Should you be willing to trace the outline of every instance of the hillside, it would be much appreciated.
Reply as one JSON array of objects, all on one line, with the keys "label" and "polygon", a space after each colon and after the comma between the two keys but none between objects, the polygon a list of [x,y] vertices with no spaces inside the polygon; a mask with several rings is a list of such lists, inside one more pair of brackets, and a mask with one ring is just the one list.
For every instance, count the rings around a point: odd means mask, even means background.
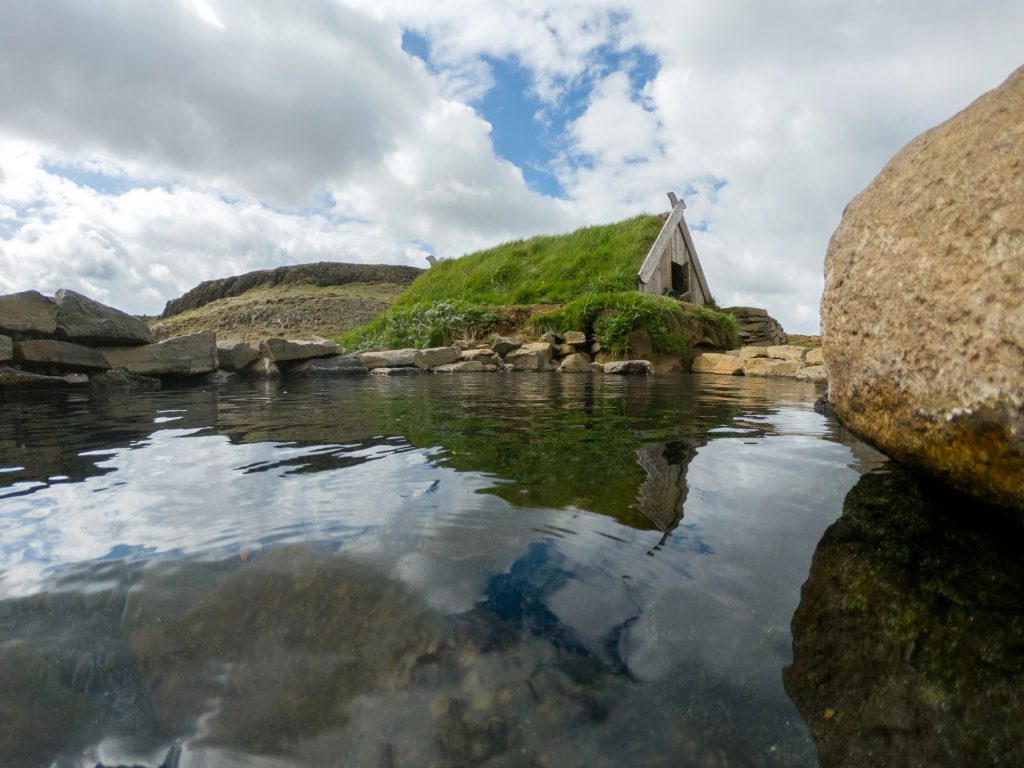
[{"label": "hillside", "polygon": [[408,287],[421,270],[414,267],[321,262],[252,272],[244,275],[203,282],[178,299],[168,302],[162,316],[149,321],[154,334],[159,339],[211,329],[220,337],[256,342],[266,337],[286,335],[290,338],[332,338],[368,322],[388,308]]}]

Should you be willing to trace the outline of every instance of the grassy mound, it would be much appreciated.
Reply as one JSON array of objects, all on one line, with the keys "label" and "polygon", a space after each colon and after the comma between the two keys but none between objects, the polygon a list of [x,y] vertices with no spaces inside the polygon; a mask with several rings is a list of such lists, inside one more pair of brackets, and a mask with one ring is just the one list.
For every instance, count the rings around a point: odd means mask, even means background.
[{"label": "grassy mound", "polygon": [[530,311],[516,311],[532,305],[546,305],[553,310],[530,317],[523,331],[584,330],[615,354],[626,354],[629,334],[638,328],[650,332],[656,352],[684,354],[688,346],[707,338],[726,347],[736,341],[736,319],[718,311],[686,305],[666,297],[642,295],[636,291],[636,274],[662,226],[660,215],[642,215],[615,224],[587,227],[561,236],[541,236],[507,243],[453,260],[442,261],[418,277],[391,308],[366,325],[342,336],[339,341],[350,349],[446,346],[457,339],[483,339],[499,326],[509,326],[509,316],[529,317]]}]

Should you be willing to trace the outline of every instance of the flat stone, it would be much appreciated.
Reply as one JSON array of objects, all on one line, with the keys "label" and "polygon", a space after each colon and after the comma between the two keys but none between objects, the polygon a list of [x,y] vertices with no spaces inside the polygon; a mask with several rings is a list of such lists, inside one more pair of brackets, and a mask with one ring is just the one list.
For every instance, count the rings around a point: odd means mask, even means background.
[{"label": "flat stone", "polygon": [[767,346],[761,346],[751,345],[742,347],[738,351],[738,356],[745,359],[767,357]]},{"label": "flat stone", "polygon": [[691,371],[695,373],[706,373],[726,375],[744,375],[744,365],[746,361],[742,358],[725,354],[711,353],[706,353],[696,357],[691,366]]},{"label": "flat stone", "polygon": [[53,335],[57,328],[57,304],[51,299],[33,290],[0,296],[0,331],[17,339]]},{"label": "flat stone", "polygon": [[59,289],[54,297],[57,307],[56,334],[59,338],[92,346],[128,346],[154,343],[148,324],[138,318],[69,289]]},{"label": "flat stone", "polygon": [[575,347],[586,347],[587,343],[587,339],[585,333],[578,331],[568,331],[563,334],[564,338],[564,343],[569,344]]},{"label": "flat stone", "polygon": [[[509,370],[516,371],[541,371],[550,370],[550,354],[541,349],[527,349],[523,348],[509,353],[504,358],[505,363],[510,366]],[[551,345],[545,343],[549,350]]]},{"label": "flat stone", "polygon": [[433,370],[437,373],[461,373],[484,372],[496,372],[500,369],[494,364],[487,364],[478,360],[473,360],[439,366]]},{"label": "flat stone", "polygon": [[13,340],[9,337],[4,335],[0,335],[0,362],[12,360],[14,355]]},{"label": "flat stone", "polygon": [[99,349],[112,368],[123,367],[133,373],[149,375],[188,375],[211,372],[218,367],[218,359],[215,335],[209,331],[203,331],[198,333],[174,338],[154,344],[131,347],[112,347]]},{"label": "flat stone", "polygon": [[159,379],[131,373],[126,368],[115,368],[92,375],[89,381],[90,389],[103,391],[112,390],[139,391],[158,391],[162,387]]},{"label": "flat stone", "polygon": [[266,358],[260,357],[244,370],[246,379],[258,381],[275,380],[281,378],[281,371],[275,362]]},{"label": "flat stone", "polygon": [[405,366],[401,367],[382,367],[374,368],[369,372],[374,375],[393,376],[402,376],[428,374],[428,370],[412,366]]},{"label": "flat stone", "polygon": [[800,369],[805,367],[802,361],[794,360],[785,360],[769,358],[756,358],[744,360],[744,373],[749,376],[772,377],[791,377]]},{"label": "flat stone", "polygon": [[68,376],[48,376],[35,374],[0,365],[0,390],[23,390],[64,388],[84,385],[88,384],[88,378],[80,374],[72,374]]},{"label": "flat stone", "polygon": [[417,350],[413,349],[403,349],[399,350],[388,350],[368,352],[359,355],[360,359],[368,369],[410,367],[414,366]]},{"label": "flat stone", "polygon": [[518,349],[522,346],[522,342],[517,340],[505,337],[497,337],[491,345],[491,349],[504,358],[509,353]]},{"label": "flat stone", "polygon": [[563,358],[558,369],[559,373],[587,373],[591,372],[592,359],[586,352],[579,352],[570,355]]},{"label": "flat stone", "polygon": [[348,355],[339,355],[326,358],[319,358],[306,361],[289,370],[289,376],[304,377],[330,377],[360,375],[368,374],[369,370],[358,356]]},{"label": "flat stone", "polygon": [[453,346],[449,347],[443,347],[423,349],[417,351],[414,357],[414,365],[419,368],[427,369],[431,369],[437,366],[454,363],[460,359],[461,351],[458,347]]},{"label": "flat stone", "polygon": [[461,361],[465,362],[478,361],[487,364],[495,365],[498,361],[499,357],[497,353],[490,349],[471,349],[463,350],[461,354]]},{"label": "flat stone", "polygon": [[808,366],[816,366],[824,364],[823,351],[819,346],[818,348],[813,348],[808,351],[805,357],[805,361]]},{"label": "flat stone", "polygon": [[92,348],[64,341],[40,339],[15,342],[15,359],[21,362],[36,365],[50,365],[77,371],[92,371],[105,370],[111,367],[104,355]]},{"label": "flat stone", "polygon": [[218,364],[220,369],[231,372],[239,372],[256,360],[259,354],[254,347],[241,341],[225,340],[217,342],[217,348]]},{"label": "flat stone", "polygon": [[800,380],[824,383],[828,381],[827,370],[824,365],[815,365],[802,368],[795,372],[794,377]]},{"label": "flat stone", "polygon": [[765,348],[767,357],[780,360],[794,361],[803,362],[807,352],[807,348],[803,347],[788,345],[777,345]]},{"label": "flat stone", "polygon": [[279,338],[267,338],[260,342],[260,355],[265,358],[279,363],[283,362],[326,357],[339,354],[341,348],[335,342],[298,341]]},{"label": "flat stone", "polygon": [[604,373],[612,375],[650,375],[652,372],[652,364],[646,360],[626,360],[609,362],[604,364]]}]

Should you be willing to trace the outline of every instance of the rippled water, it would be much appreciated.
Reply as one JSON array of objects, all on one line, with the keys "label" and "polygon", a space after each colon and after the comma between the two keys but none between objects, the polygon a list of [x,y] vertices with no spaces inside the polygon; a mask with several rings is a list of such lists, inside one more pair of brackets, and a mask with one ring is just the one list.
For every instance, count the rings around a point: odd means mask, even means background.
[{"label": "rippled water", "polygon": [[[801,766],[873,763],[901,745],[926,756],[927,728],[940,722],[947,735],[970,718],[963,690],[977,693],[979,711],[1008,717],[998,735],[963,726],[964,750],[983,737],[1000,758],[1022,745],[1016,699],[1024,647],[1015,550],[1000,553],[1007,531],[934,529],[930,510],[941,504],[811,407],[820,390],[802,383],[697,376],[630,378],[542,375],[460,375],[191,389],[104,399],[72,394],[0,402],[0,766],[63,766]],[[989,677],[943,671],[954,640],[997,667]],[[966,576],[941,559],[962,557],[966,546],[977,566]],[[933,765],[955,748],[938,739]],[[901,515],[877,513],[899,497]]]}]

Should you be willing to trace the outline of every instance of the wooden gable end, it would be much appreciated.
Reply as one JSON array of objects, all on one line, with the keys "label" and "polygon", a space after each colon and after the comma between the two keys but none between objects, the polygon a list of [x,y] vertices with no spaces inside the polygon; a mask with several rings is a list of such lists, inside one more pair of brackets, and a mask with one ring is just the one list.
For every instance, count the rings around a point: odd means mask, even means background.
[{"label": "wooden gable end", "polygon": [[703,304],[712,297],[684,217],[685,203],[677,199],[675,193],[667,193],[673,208],[647,255],[637,275],[637,284],[639,292],[658,295],[673,294],[682,300],[697,304]]}]

